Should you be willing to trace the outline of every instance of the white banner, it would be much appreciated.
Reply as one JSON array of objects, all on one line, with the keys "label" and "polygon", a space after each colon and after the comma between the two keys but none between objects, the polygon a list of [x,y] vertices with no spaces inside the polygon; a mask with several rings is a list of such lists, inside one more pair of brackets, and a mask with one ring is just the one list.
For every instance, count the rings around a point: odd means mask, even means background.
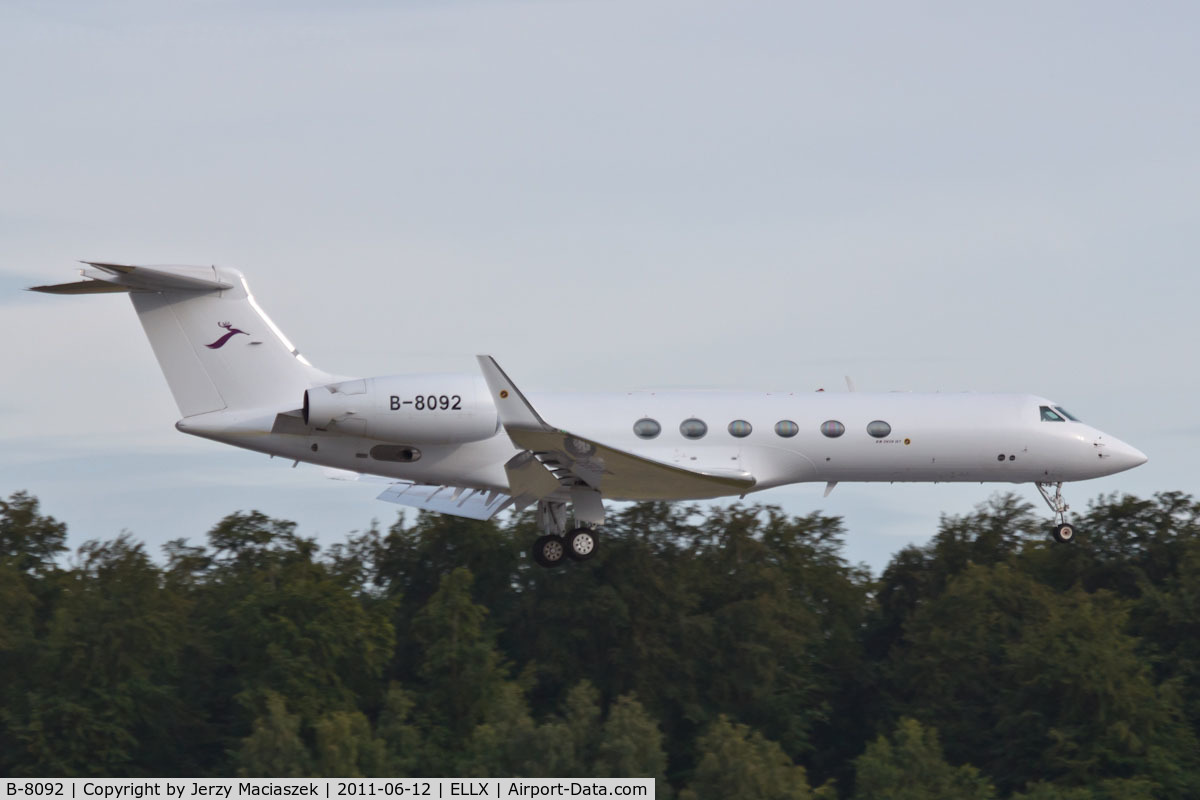
[{"label": "white banner", "polygon": [[511,798],[573,798],[598,797],[651,799],[655,798],[655,781],[649,778],[601,778],[591,779],[543,778],[539,779],[137,779],[7,779],[0,782],[0,800],[26,800],[31,798],[83,800],[139,800],[157,798],[240,800],[244,798],[280,797],[313,797],[338,800],[344,798],[398,798],[422,800],[461,798],[500,800]]}]

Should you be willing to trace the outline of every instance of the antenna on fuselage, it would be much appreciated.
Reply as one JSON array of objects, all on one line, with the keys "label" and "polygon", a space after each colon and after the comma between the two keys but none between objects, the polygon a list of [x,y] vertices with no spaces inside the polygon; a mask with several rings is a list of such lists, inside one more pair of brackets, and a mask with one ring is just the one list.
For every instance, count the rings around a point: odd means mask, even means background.
[{"label": "antenna on fuselage", "polygon": [[852,378],[847,375],[845,379],[847,386],[849,392],[855,392],[856,390],[855,384]]}]

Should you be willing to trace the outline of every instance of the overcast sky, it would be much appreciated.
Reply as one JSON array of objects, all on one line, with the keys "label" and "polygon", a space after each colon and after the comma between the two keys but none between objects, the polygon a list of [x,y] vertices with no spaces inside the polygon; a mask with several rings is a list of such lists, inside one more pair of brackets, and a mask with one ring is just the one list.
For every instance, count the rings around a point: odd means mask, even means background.
[{"label": "overcast sky", "polygon": [[[325,480],[321,472],[177,434],[175,405],[125,296],[53,297],[22,293],[24,286],[72,279],[75,259],[232,265],[244,270],[259,302],[316,366],[344,375],[475,369],[473,354],[491,352],[526,390],[617,390],[656,387],[840,390],[848,373],[861,390],[999,390],[1041,393],[1151,457],[1136,471],[1067,487],[1075,508],[1103,492],[1197,491],[1197,312],[1200,188],[1200,6],[1190,3],[809,4],[794,2],[5,2],[0,9],[0,497],[25,488],[71,528],[72,544],[129,530],[153,547],[179,535],[198,540],[225,513],[252,508],[300,522],[300,531],[330,543],[397,510],[372,499],[380,488]],[[827,500],[815,483],[756,495],[799,515],[815,509],[846,517],[848,557],[878,569],[904,544],[928,540],[942,512],[963,513],[1007,485],[841,485]],[[1014,489],[1044,510],[1031,485]]]}]

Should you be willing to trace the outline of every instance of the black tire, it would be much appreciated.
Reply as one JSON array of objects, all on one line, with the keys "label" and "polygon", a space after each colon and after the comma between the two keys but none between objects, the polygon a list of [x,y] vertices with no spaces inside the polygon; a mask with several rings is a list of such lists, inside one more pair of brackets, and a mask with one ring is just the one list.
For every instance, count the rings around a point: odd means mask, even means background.
[{"label": "black tire", "polygon": [[1073,526],[1066,522],[1055,525],[1052,534],[1054,540],[1059,543],[1068,543],[1074,541],[1075,533]]},{"label": "black tire", "polygon": [[563,537],[552,535],[544,535],[536,540],[532,549],[533,560],[540,566],[547,568],[559,567],[566,559],[568,550],[567,545]]},{"label": "black tire", "polygon": [[595,555],[597,544],[597,533],[592,529],[581,527],[569,532],[566,537],[566,548],[568,556],[575,561],[586,561]]}]

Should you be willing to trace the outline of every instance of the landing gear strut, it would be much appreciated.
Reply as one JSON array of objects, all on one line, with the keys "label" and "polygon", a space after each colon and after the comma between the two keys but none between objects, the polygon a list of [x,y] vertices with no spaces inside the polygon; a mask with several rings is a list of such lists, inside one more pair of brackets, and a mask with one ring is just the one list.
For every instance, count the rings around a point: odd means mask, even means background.
[{"label": "landing gear strut", "polygon": [[564,563],[568,558],[575,561],[585,561],[593,557],[596,551],[598,538],[596,526],[585,524],[566,531],[567,518],[565,504],[560,502],[540,501],[538,505],[538,521],[546,533],[535,541],[532,550],[532,559],[540,566],[550,568],[556,567]]},{"label": "landing gear strut", "polygon": [[[1052,484],[1039,482],[1035,483],[1040,493],[1055,515],[1057,519],[1052,528],[1051,535],[1056,542],[1065,543],[1072,541],[1075,535],[1075,531],[1072,525],[1066,522],[1065,513],[1070,509],[1062,497],[1062,481]],[[1052,485],[1055,490],[1052,496],[1049,490]]]}]

